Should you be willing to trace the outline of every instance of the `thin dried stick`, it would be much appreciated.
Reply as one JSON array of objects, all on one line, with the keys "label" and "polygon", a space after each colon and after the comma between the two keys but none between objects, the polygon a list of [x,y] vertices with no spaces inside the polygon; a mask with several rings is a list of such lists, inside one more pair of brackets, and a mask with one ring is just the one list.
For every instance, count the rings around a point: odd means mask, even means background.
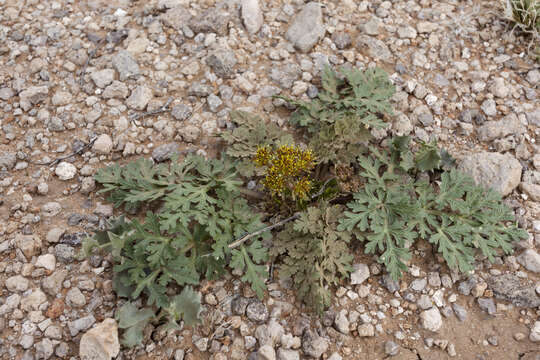
[{"label": "thin dried stick", "polygon": [[275,224],[266,227],[254,232],[247,234],[244,236],[236,240],[228,246],[231,249],[235,248],[239,246],[251,238],[261,234],[267,231],[270,231],[285,224],[289,222],[297,219],[300,217],[300,213],[298,212],[293,215]]},{"label": "thin dried stick", "polygon": [[164,112],[168,111],[169,105],[172,103],[173,99],[171,96],[164,105],[157,109],[149,111],[130,115],[130,120],[133,121],[138,120],[139,118]]},{"label": "thin dried stick", "polygon": [[87,150],[93,145],[97,138],[97,136],[95,136],[86,144],[79,150],[71,153],[67,155],[56,158],[48,162],[41,163],[39,162],[33,162],[33,164],[40,165],[44,165],[51,166],[55,165],[60,162],[69,158],[73,157],[73,156],[82,154],[83,152]]}]

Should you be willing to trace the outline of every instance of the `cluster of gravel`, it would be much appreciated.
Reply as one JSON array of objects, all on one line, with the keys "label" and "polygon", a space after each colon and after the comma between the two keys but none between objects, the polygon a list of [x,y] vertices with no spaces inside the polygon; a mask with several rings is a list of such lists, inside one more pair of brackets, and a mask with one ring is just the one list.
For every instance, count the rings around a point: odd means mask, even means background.
[{"label": "cluster of gravel", "polygon": [[[0,359],[131,359],[141,355],[164,359],[279,359],[324,358],[328,360],[392,357],[411,360],[434,351],[449,357],[488,359],[501,347],[511,348],[508,359],[532,353],[540,340],[540,146],[536,145],[540,134],[539,70],[526,54],[527,39],[510,32],[490,0],[333,1],[187,0],[64,0],[0,0]],[[317,318],[295,300],[293,288],[286,281],[268,283],[269,293],[262,303],[236,278],[203,284],[204,320],[200,326],[174,331],[148,326],[142,346],[132,349],[121,348],[114,313],[119,303],[112,289],[112,269],[107,257],[95,256],[81,261],[77,256],[82,240],[114,214],[113,208],[95,193],[94,172],[107,164],[146,155],[158,162],[168,160],[174,152],[191,151],[206,155],[214,152],[215,134],[231,125],[227,114],[233,109],[250,110],[286,128],[283,101],[272,97],[279,93],[305,100],[317,96],[320,74],[325,65],[365,68],[379,66],[387,70],[398,91],[393,99],[396,110],[388,130],[373,133],[379,139],[398,133],[426,141],[436,139],[458,159],[460,169],[472,175],[477,182],[501,192],[530,237],[517,245],[515,255],[496,258],[494,264],[478,258],[475,273],[468,276],[452,273],[425,246],[415,250],[409,273],[399,282],[392,281],[372,258],[359,259],[351,278],[336,290],[332,308]],[[496,318],[502,328],[521,329],[508,333],[474,334],[473,348],[448,331],[449,324],[467,329]]]}]

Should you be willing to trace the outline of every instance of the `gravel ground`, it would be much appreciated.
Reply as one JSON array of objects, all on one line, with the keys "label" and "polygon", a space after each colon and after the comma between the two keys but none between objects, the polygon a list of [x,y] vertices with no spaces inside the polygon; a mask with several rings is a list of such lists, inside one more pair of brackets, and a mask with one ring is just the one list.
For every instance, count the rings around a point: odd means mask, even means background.
[{"label": "gravel ground", "polygon": [[[0,359],[242,359],[291,360],[309,358],[338,359],[493,359],[532,360],[540,358],[540,148],[537,144],[540,130],[539,69],[526,55],[528,41],[502,21],[496,0],[328,1],[308,4],[301,0],[198,0],[82,0],[78,1],[0,0]],[[335,292],[334,306],[320,318],[313,317],[295,298],[287,283],[268,283],[269,293],[262,303],[236,278],[201,284],[205,316],[201,326],[173,332],[147,327],[143,347],[119,350],[117,325],[113,318],[117,303],[111,284],[111,263],[97,255],[83,262],[76,258],[82,239],[115,212],[95,191],[94,172],[104,166],[142,156],[163,160],[179,149],[214,154],[216,133],[230,125],[228,114],[231,109],[245,108],[285,127],[288,112],[271,96],[281,94],[302,98],[316,97],[319,73],[324,65],[380,66],[389,73],[398,90],[394,98],[396,112],[389,130],[376,135],[406,134],[422,140],[437,139],[478,182],[502,192],[531,238],[518,244],[515,255],[497,258],[494,265],[480,258],[471,277],[450,273],[426,243],[419,243],[407,275],[399,282],[390,281],[373,258],[358,254],[355,274]]]}]

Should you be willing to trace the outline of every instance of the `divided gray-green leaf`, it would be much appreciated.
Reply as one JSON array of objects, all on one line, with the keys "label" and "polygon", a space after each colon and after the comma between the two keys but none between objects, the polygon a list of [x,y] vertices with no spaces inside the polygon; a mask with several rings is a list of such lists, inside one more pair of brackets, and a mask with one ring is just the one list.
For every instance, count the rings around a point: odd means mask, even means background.
[{"label": "divided gray-green leaf", "polygon": [[290,121],[293,125],[307,129],[310,148],[314,150],[318,156],[319,161],[324,163],[337,162],[349,163],[354,162],[355,158],[371,137],[370,130],[385,128],[386,124],[382,118],[384,114],[393,114],[390,100],[395,92],[395,87],[390,81],[387,74],[381,68],[372,68],[362,71],[355,69],[341,68],[339,73],[326,66],[321,76],[322,88],[315,99],[308,101],[296,100],[280,96],[284,100],[297,107],[295,112],[291,116]]},{"label": "divided gray-green leaf", "polygon": [[[425,239],[440,253],[450,268],[464,272],[472,271],[476,252],[480,252],[491,261],[502,252],[508,255],[512,250],[512,242],[528,237],[527,232],[515,226],[512,211],[503,203],[499,194],[476,185],[470,177],[454,169],[442,173],[439,185],[408,177],[403,169],[395,166],[395,157],[378,153],[375,159],[367,157],[360,157],[358,163],[361,168],[360,175],[366,179],[366,183],[361,190],[354,194],[354,200],[347,204],[348,209],[340,221],[338,231],[351,231],[365,243],[365,253],[380,253],[379,261],[384,264],[392,277],[397,280],[407,268],[406,263],[411,257],[410,246],[419,238]],[[424,155],[419,162],[425,162],[424,170],[430,170],[435,166],[434,155]],[[435,154],[435,148],[426,148],[421,150]]]},{"label": "divided gray-green leaf", "polygon": [[302,212],[299,218],[293,222],[286,225],[283,231],[279,232],[270,251],[272,256],[280,259],[279,273],[281,278],[291,278],[298,292],[298,297],[319,313],[331,304],[331,286],[337,285],[341,279],[346,278],[352,270],[352,264],[353,257],[348,247],[348,242],[352,239],[349,231],[337,231],[336,227],[342,211],[342,207],[321,202],[317,207],[313,206]]},{"label": "divided gray-green leaf", "polygon": [[230,114],[230,120],[236,126],[231,130],[227,131],[223,131],[220,135],[228,145],[226,151],[227,155],[241,160],[237,167],[238,172],[242,175],[248,177],[252,176],[256,174],[260,175],[252,160],[259,147],[285,145],[293,143],[293,137],[285,132],[276,124],[272,122],[265,122],[261,117],[251,113],[243,111],[232,111]]},{"label": "divided gray-green leaf", "polygon": [[[198,285],[202,278],[213,279],[223,275],[228,267],[243,271],[243,279],[249,282],[257,294],[262,298],[265,287],[267,250],[260,242],[269,236],[267,232],[253,237],[246,243],[236,249],[229,248],[229,244],[242,235],[265,227],[260,217],[241,195],[240,188],[242,184],[237,175],[234,162],[230,158],[208,159],[191,154],[181,162],[176,158],[168,164],[154,164],[149,160],[141,159],[124,166],[115,165],[98,171],[95,179],[105,186],[101,191],[107,193],[116,206],[127,205],[141,208],[146,207],[157,210],[147,211],[143,220],[122,218],[112,222],[107,230],[98,232],[83,243],[83,254],[88,256],[97,251],[108,253],[112,256],[114,274],[113,283],[116,294],[134,301],[143,296],[146,305],[162,311],[153,321],[167,318],[171,326],[181,319],[188,323],[194,323],[199,313],[200,297],[188,285]],[[126,331],[126,343],[140,342],[139,326],[132,325]],[[183,289],[180,295],[172,296],[168,293],[171,288]],[[239,251],[242,255],[242,267],[236,259]]]}]

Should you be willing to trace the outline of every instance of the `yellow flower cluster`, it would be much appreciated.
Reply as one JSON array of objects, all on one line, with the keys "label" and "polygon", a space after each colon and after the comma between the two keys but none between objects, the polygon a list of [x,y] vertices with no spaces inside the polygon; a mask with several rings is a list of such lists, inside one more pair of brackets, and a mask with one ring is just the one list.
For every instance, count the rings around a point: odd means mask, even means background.
[{"label": "yellow flower cluster", "polygon": [[309,179],[309,173],[315,165],[314,153],[310,150],[303,150],[294,146],[283,145],[274,150],[267,146],[258,148],[254,161],[258,167],[266,166],[266,176],[263,183],[266,188],[270,190],[273,194],[283,198],[288,194],[292,195],[293,199],[305,199],[311,189],[312,183]]}]

